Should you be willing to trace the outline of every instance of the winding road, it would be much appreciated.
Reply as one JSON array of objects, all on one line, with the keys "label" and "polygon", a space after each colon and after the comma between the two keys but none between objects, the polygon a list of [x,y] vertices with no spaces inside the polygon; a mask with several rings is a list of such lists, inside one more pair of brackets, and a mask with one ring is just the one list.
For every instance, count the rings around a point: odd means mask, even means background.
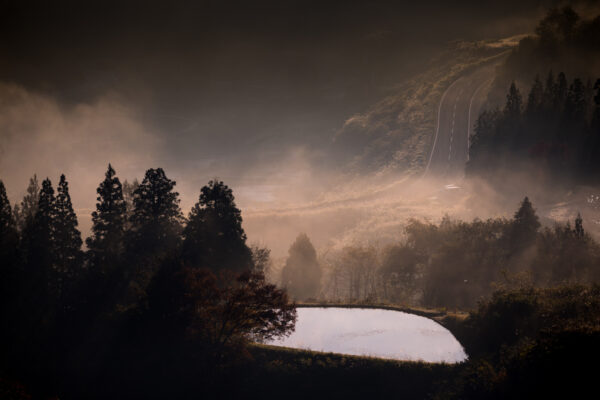
[{"label": "winding road", "polygon": [[451,84],[442,96],[438,110],[436,133],[424,176],[434,176],[451,179],[460,178],[464,173],[465,164],[468,160],[469,139],[481,107],[485,99],[485,87],[490,83],[493,76],[494,65],[481,68],[470,74],[460,78]]}]

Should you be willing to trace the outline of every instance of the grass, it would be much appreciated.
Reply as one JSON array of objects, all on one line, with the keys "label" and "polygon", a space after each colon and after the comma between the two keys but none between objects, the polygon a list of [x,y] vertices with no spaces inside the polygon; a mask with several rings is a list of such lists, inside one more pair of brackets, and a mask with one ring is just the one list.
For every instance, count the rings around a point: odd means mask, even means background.
[{"label": "grass", "polygon": [[352,356],[255,344],[250,347],[252,357],[251,368],[252,372],[245,383],[245,389],[255,395],[273,396],[286,391],[286,397],[301,398],[308,396],[322,398],[376,398],[393,395],[398,398],[426,398],[436,391],[439,385],[457,373],[457,366],[448,364],[389,360],[360,356]]}]

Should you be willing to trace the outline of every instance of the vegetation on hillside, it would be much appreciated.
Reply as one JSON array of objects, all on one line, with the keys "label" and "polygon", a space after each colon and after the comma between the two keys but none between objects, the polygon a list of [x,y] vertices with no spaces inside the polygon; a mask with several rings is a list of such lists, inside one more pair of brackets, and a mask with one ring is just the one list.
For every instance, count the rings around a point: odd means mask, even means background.
[{"label": "vegetation on hillside", "polygon": [[482,177],[492,182],[501,181],[507,172],[513,172],[516,168],[529,170],[531,176],[538,180],[548,180],[548,184],[558,179],[578,183],[598,183],[600,168],[600,79],[583,81],[576,77],[570,84],[562,71],[556,78],[551,71],[543,83],[537,76],[525,101],[514,83],[510,87],[503,110],[484,111],[478,118],[470,149],[470,160],[467,166],[467,175]]},{"label": "vegetation on hillside", "polygon": [[323,261],[325,271],[320,299],[325,301],[399,304],[439,308],[444,307],[466,310],[474,308],[480,300],[489,297],[497,288],[513,288],[528,284],[538,287],[550,287],[566,283],[597,282],[600,278],[600,245],[586,233],[580,215],[574,222],[542,228],[531,202],[525,197],[512,219],[498,218],[468,222],[445,218],[438,224],[413,219],[407,223],[405,240],[382,249],[356,246],[327,254]]}]

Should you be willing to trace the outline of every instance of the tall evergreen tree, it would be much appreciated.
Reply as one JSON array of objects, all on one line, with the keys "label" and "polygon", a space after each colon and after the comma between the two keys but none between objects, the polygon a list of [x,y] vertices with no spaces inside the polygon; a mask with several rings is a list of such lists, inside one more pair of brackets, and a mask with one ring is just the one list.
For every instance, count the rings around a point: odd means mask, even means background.
[{"label": "tall evergreen tree", "polygon": [[18,234],[10,205],[3,182],[0,179],[0,311],[3,311],[8,302],[13,299],[17,282],[18,242]]},{"label": "tall evergreen tree", "polygon": [[521,203],[520,207],[515,213],[512,224],[511,240],[512,242],[512,251],[518,251],[524,249],[530,245],[535,241],[538,229],[540,228],[539,218],[536,214],[532,204],[526,196]]},{"label": "tall evergreen tree", "polygon": [[528,97],[528,100],[526,108],[526,112],[528,116],[533,116],[537,114],[541,109],[543,103],[544,97],[544,89],[542,83],[539,78],[539,76],[536,76]]},{"label": "tall evergreen tree", "polygon": [[575,236],[581,239],[585,237],[585,232],[583,226],[583,220],[580,213],[578,213],[576,218],[575,221]]},{"label": "tall evergreen tree", "polygon": [[56,216],[56,205],[53,186],[47,177],[42,183],[42,187],[39,193],[38,207],[34,217],[25,226],[22,236],[22,243],[25,265],[22,280],[24,286],[20,289],[22,294],[25,308],[23,316],[32,323],[42,318],[46,318],[47,313],[54,307],[57,296],[56,273],[55,275],[53,265],[55,250],[55,242],[54,231]]},{"label": "tall evergreen tree", "polygon": [[282,271],[282,284],[288,291],[293,298],[298,299],[314,298],[319,294],[322,271],[317,259],[317,255],[315,250],[307,235],[303,233],[298,235],[295,241],[290,247],[288,252],[289,256]]},{"label": "tall evergreen tree", "polygon": [[521,114],[522,110],[522,97],[519,90],[513,81],[510,87],[504,111],[507,117],[514,118],[518,120]]},{"label": "tall evergreen tree", "polygon": [[10,203],[7,196],[5,186],[1,179],[0,182],[0,243],[4,244],[6,240],[12,237],[16,234],[16,230],[15,223],[12,212]]},{"label": "tall evergreen tree", "polygon": [[134,193],[134,208],[131,218],[131,228],[130,243],[132,250],[138,254],[152,254],[173,248],[177,241],[182,228],[183,217],[179,205],[178,193],[173,190],[177,182],[168,179],[162,168],[147,170],[143,180]]},{"label": "tall evergreen tree", "polygon": [[546,80],[544,88],[543,97],[543,101],[544,109],[549,110],[553,108],[554,97],[557,90],[557,86],[555,81],[553,72],[550,71]]},{"label": "tall evergreen tree", "polygon": [[555,113],[561,113],[563,112],[568,90],[568,84],[566,76],[563,72],[559,72],[558,79],[556,86],[556,90],[554,94],[553,108]]},{"label": "tall evergreen tree", "polygon": [[252,268],[252,254],[246,243],[246,235],[242,227],[241,211],[236,206],[232,190],[221,181],[212,180],[202,188],[199,200],[192,209],[188,218],[188,223],[184,230],[183,256],[185,261],[195,266],[210,268],[215,271],[224,270],[242,271]]},{"label": "tall evergreen tree", "polygon": [[115,175],[115,171],[109,163],[105,178],[97,189],[97,199],[96,210],[92,214],[92,236],[86,240],[91,263],[99,272],[106,273],[106,269],[110,268],[116,264],[123,250],[123,242],[126,218],[126,204],[124,199],[122,186],[119,180]]},{"label": "tall evergreen tree", "polygon": [[55,269],[58,276],[58,290],[61,295],[63,290],[67,290],[78,278],[82,265],[82,250],[81,252],[82,241],[80,232],[77,228],[78,224],[77,217],[73,208],[69,192],[68,183],[63,173],[59,182],[55,204],[56,217],[54,221],[54,247]]},{"label": "tall evergreen tree", "polygon": [[15,207],[14,214],[17,227],[21,233],[27,224],[32,222],[37,210],[39,201],[40,187],[38,182],[37,175],[35,175],[30,179],[29,184],[26,190],[26,194],[21,203],[20,207]]}]

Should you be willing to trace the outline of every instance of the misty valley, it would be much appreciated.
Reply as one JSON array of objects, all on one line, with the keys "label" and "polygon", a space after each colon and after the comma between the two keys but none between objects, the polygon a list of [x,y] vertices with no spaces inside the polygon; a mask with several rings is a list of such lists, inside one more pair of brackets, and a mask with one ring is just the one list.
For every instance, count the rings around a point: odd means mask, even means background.
[{"label": "misty valley", "polygon": [[598,397],[595,364],[600,356],[600,5],[591,0],[482,2],[474,4],[439,2],[267,2],[163,2],[44,3],[7,1],[0,6],[0,248],[0,399],[307,399],[517,399]]}]

